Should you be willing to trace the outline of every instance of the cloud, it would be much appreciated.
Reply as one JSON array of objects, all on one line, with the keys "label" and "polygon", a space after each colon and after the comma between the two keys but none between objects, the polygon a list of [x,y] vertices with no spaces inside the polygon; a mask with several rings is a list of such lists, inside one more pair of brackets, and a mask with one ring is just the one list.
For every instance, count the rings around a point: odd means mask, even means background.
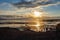
[{"label": "cloud", "polygon": [[0,6],[0,10],[14,10],[18,8],[15,7],[10,3],[3,2],[5,3],[1,3]]},{"label": "cloud", "polygon": [[18,15],[22,14],[27,13],[31,10],[29,9],[25,9],[23,8],[19,9],[11,4],[12,3],[8,3],[4,2],[5,3],[1,3],[0,6],[0,15]]},{"label": "cloud", "polygon": [[40,7],[44,7],[55,6],[60,5],[60,2],[57,2],[57,3],[45,5],[41,5]]},{"label": "cloud", "polygon": [[13,5],[19,8],[23,8],[21,7],[28,8],[32,8],[40,6],[49,6],[53,5],[60,4],[60,1],[59,0],[55,1],[57,0],[24,0],[22,1],[18,2],[20,3],[14,3]]},{"label": "cloud", "polygon": [[[55,0],[29,0],[27,1],[27,0],[22,0],[20,2],[17,2],[17,3],[2,3],[0,4],[0,15],[4,14],[3,15],[20,15],[20,14],[24,14],[25,15],[25,14],[31,14],[30,12],[34,10],[43,11],[44,12],[44,10],[42,9],[42,7],[48,7],[48,6],[57,5],[60,4],[60,1],[55,1]],[[21,8],[19,9],[19,8]],[[24,13],[26,13],[24,14]]]}]

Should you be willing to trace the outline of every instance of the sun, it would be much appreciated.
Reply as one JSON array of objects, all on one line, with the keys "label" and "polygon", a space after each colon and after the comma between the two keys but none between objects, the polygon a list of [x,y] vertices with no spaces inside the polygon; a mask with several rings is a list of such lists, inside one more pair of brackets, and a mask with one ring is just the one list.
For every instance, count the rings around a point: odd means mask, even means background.
[{"label": "sun", "polygon": [[37,17],[41,17],[42,15],[42,13],[38,11],[34,11],[34,16]]}]

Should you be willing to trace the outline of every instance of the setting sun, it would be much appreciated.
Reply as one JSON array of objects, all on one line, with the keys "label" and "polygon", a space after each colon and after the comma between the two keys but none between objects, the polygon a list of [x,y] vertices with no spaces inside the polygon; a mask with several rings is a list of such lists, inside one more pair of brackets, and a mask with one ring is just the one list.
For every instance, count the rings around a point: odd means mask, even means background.
[{"label": "setting sun", "polygon": [[34,11],[35,18],[36,17],[41,17],[42,15],[41,16],[42,13],[38,11]]}]

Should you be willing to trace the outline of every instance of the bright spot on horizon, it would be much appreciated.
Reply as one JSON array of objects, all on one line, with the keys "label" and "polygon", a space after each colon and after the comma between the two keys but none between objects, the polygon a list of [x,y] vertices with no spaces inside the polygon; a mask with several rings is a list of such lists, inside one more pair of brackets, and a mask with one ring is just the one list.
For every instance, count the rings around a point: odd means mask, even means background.
[{"label": "bright spot on horizon", "polygon": [[41,16],[42,13],[38,11],[34,11],[35,18],[36,17],[41,17],[42,15]]}]

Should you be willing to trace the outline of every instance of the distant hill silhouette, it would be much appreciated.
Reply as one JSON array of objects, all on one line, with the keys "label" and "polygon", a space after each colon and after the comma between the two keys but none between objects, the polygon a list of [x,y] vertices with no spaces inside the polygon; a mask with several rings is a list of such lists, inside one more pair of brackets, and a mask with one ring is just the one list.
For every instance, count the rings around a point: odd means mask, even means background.
[{"label": "distant hill silhouette", "polygon": [[57,33],[57,39],[59,39],[60,40],[60,25],[59,23],[56,27],[56,32],[57,30],[56,35]]},{"label": "distant hill silhouette", "polygon": [[56,27],[57,31],[60,31],[60,25],[59,23]]}]

